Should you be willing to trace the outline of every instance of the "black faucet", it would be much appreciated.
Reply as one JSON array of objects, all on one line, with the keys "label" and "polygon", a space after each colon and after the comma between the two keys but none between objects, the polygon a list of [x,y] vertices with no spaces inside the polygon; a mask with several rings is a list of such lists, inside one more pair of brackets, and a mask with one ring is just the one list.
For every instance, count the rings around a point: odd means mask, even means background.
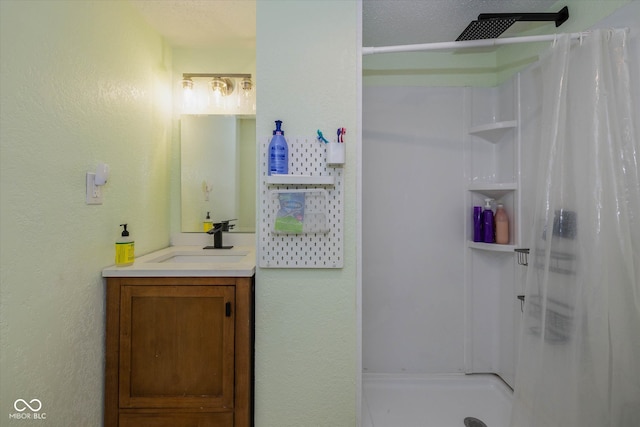
[{"label": "black faucet", "polygon": [[234,246],[223,246],[223,232],[227,232],[235,226],[235,224],[230,224],[230,221],[234,221],[236,219],[230,219],[232,220],[227,220],[216,223],[213,224],[213,228],[205,232],[214,236],[214,246],[205,246],[204,249],[230,249]]}]

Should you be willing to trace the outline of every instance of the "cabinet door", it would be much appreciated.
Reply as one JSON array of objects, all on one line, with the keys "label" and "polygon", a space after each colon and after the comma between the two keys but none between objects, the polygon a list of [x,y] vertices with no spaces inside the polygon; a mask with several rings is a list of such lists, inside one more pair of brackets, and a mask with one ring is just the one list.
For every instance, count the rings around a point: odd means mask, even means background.
[{"label": "cabinet door", "polygon": [[203,286],[181,285],[144,286],[126,285],[121,290],[119,384],[120,395],[119,402],[121,408],[170,408],[233,409],[234,383],[234,328],[235,288],[231,286]]}]

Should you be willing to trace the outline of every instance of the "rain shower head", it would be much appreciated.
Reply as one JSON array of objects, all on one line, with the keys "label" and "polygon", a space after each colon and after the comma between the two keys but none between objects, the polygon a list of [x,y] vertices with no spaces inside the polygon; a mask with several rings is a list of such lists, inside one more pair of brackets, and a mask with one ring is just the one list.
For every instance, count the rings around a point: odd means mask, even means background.
[{"label": "rain shower head", "polygon": [[517,18],[493,18],[489,19],[472,21],[460,35],[455,41],[460,41],[497,38],[513,24],[517,21]]},{"label": "rain shower head", "polygon": [[557,28],[569,18],[568,8],[566,6],[556,13],[487,13],[478,15],[478,19],[471,22],[455,41],[486,39],[497,38],[513,24],[518,21],[554,21]]}]

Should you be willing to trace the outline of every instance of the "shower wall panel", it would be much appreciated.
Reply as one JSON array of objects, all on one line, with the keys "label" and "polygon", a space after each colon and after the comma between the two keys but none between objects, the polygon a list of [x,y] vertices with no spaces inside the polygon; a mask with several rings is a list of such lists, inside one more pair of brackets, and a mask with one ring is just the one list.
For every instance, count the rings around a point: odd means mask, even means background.
[{"label": "shower wall panel", "polygon": [[464,198],[465,190],[463,148],[464,88],[386,87],[363,87],[363,368],[365,372],[388,373],[452,373],[464,371]]}]

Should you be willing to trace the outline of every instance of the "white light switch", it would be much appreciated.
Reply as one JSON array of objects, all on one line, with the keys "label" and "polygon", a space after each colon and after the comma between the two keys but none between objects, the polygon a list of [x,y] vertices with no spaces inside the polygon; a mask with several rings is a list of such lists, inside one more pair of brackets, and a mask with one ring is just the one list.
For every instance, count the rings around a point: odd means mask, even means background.
[{"label": "white light switch", "polygon": [[96,174],[88,172],[86,174],[86,204],[102,204],[102,190],[100,186],[95,185],[95,180]]}]

